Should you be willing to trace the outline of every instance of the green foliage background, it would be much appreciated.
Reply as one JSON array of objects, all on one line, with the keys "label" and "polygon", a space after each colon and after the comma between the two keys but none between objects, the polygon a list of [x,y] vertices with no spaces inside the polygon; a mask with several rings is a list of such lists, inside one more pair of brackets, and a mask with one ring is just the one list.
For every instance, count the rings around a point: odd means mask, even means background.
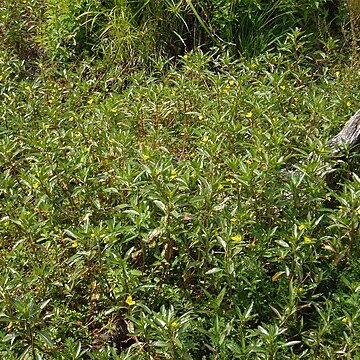
[{"label": "green foliage background", "polygon": [[[26,0],[19,2],[5,1],[0,6],[0,145],[0,351],[3,359],[286,359],[358,358],[359,354],[359,251],[360,181],[356,156],[345,149],[340,159],[331,158],[326,142],[357,109],[359,86],[358,48],[344,4],[326,1],[164,1]],[[337,189],[328,188],[323,175],[336,164],[341,182]]]}]

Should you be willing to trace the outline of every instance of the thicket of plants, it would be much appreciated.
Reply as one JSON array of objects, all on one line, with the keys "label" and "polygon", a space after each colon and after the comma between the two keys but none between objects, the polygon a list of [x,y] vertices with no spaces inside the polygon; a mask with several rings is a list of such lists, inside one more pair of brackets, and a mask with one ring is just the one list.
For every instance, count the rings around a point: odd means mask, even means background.
[{"label": "thicket of plants", "polygon": [[[0,356],[5,359],[312,359],[337,358],[356,359],[360,352],[360,310],[359,249],[360,181],[356,155],[348,153],[334,160],[325,144],[357,109],[360,75],[357,59],[356,15],[348,16],[346,4],[333,1],[164,1],[26,0],[19,2],[7,0],[0,7],[0,153]],[[340,182],[337,188],[328,188],[324,176],[330,165],[338,167]]]}]

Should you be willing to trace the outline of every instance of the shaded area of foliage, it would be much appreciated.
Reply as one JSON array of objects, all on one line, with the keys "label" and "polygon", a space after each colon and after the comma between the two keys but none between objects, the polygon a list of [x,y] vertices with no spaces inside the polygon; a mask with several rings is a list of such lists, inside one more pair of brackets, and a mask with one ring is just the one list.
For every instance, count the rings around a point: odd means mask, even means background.
[{"label": "shaded area of foliage", "polygon": [[54,61],[70,61],[89,56],[101,56],[105,61],[118,62],[127,67],[152,66],[164,56],[168,58],[176,57],[201,46],[205,52],[215,46],[235,54],[250,56],[266,51],[279,49],[288,32],[296,28],[307,35],[313,51],[326,48],[332,38],[342,36],[347,20],[345,3],[334,0],[323,0],[319,1],[307,0],[298,1],[292,0],[262,1],[257,0],[221,1],[188,0],[142,1],[113,0],[109,1],[87,0],[27,0],[23,2],[14,2],[6,0],[1,9],[3,14],[0,24],[0,31],[6,43],[24,59],[34,58],[44,54]]}]

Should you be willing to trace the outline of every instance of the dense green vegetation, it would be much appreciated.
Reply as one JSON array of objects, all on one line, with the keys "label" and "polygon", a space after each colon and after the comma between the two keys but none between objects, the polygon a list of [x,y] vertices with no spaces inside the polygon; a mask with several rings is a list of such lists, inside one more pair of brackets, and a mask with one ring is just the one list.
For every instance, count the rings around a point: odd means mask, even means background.
[{"label": "dense green vegetation", "polygon": [[[187,1],[3,0],[0,5],[0,234],[0,356],[4,359],[351,359],[360,357],[360,287],[359,252],[360,183],[356,156],[348,154],[349,160],[331,158],[326,143],[358,108],[360,88],[355,9],[348,18],[346,6],[339,1],[282,0],[276,1]],[[327,187],[323,175],[335,162],[341,169],[340,184],[334,190]]]}]

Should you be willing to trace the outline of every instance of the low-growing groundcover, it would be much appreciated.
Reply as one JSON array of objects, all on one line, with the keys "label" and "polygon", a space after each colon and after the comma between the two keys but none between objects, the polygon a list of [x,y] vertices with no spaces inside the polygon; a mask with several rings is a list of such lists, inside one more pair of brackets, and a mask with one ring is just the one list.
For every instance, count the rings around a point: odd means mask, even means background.
[{"label": "low-growing groundcover", "polygon": [[294,30],[281,52],[260,55],[250,60],[232,60],[227,57],[195,51],[184,56],[177,66],[160,68],[151,75],[139,71],[123,81],[115,65],[108,72],[97,62],[83,61],[73,66],[36,63],[31,68],[10,51],[0,52],[0,207],[0,322],[0,353],[2,359],[244,359],[291,359],[358,358],[360,351],[360,294],[358,229],[360,212],[360,179],[356,174],[356,158],[349,164],[339,159],[342,174],[341,183],[336,189],[329,189],[321,175],[332,161],[325,144],[357,109],[360,80],[359,68],[329,53],[309,55],[301,52],[302,34]]}]

